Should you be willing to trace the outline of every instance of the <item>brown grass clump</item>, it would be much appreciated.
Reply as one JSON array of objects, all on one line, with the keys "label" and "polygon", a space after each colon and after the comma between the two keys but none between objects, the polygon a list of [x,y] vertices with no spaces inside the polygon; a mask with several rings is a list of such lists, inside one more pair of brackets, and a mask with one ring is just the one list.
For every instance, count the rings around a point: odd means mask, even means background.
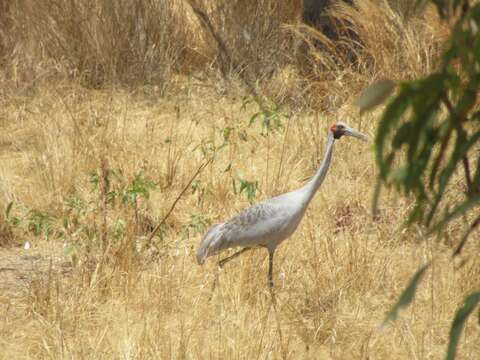
[{"label": "brown grass clump", "polygon": [[[369,208],[376,171],[370,147],[353,139],[342,139],[336,146],[331,170],[295,235],[279,248],[274,267],[276,302],[272,298],[266,281],[267,257],[262,249],[241,257],[218,270],[213,257],[203,268],[195,264],[195,249],[209,225],[225,219],[252,203],[300,186],[314,173],[323,155],[327,127],[339,117],[373,138],[377,126],[373,116],[357,117],[350,100],[361,87],[378,77],[411,78],[432,70],[446,30],[428,12],[406,21],[382,2],[359,0],[354,8],[342,4],[330,10],[339,27],[339,40],[329,40],[312,28],[297,24],[298,2],[251,1],[234,3],[198,1],[192,3],[205,13],[226,46],[231,63],[226,63],[216,40],[187,3],[172,1],[126,1],[102,3],[83,0],[34,2],[23,0],[12,3],[0,2],[0,24],[8,24],[0,29],[0,210],[13,203],[8,215],[0,215],[0,358],[190,358],[377,359],[443,358],[452,316],[467,293],[479,288],[480,273],[475,240],[468,244],[462,265],[450,261],[450,245],[425,239],[422,229],[405,229],[403,221],[411,203],[386,192],[379,215],[373,220]],[[381,321],[419,265],[432,261],[412,306],[404,311],[396,322],[380,329]],[[480,351],[479,327],[471,320],[466,326],[460,345],[459,359],[475,359]],[[250,100],[252,87],[263,100],[263,108]],[[164,222],[151,242],[148,235],[163,218]],[[451,238],[462,224],[457,223],[448,230]],[[33,248],[10,247],[29,242]],[[208,165],[189,183],[202,164]],[[246,27],[249,36],[236,36]],[[20,36],[17,31],[21,25],[27,28]]]},{"label": "brown grass clump", "polygon": [[124,83],[152,82],[163,84],[184,63],[187,50],[186,38],[194,41],[194,34],[186,25],[184,12],[186,8],[181,3],[168,0],[128,0],[102,3],[88,0],[58,1],[38,1],[22,0],[10,7],[10,28],[4,39],[9,35],[17,42],[11,54],[14,58],[11,71],[15,73],[20,72],[31,79],[41,74],[41,70],[52,70],[70,78],[79,78],[85,85],[96,86],[117,81]]},{"label": "brown grass clump", "polygon": [[[225,73],[230,72],[251,77],[253,81],[262,81],[264,77],[268,77],[278,69],[284,66],[289,58],[286,50],[293,48],[293,38],[282,28],[282,24],[292,22],[296,19],[298,10],[293,2],[281,2],[269,0],[255,1],[251,0],[243,1],[218,1],[214,2],[206,0],[204,1],[191,1],[193,8],[201,10],[210,24],[211,29],[204,23],[204,35],[207,39],[206,43],[216,46],[225,47],[225,49],[218,49],[218,66]],[[218,38],[214,38],[215,34]]]},{"label": "brown grass clump", "polygon": [[448,34],[448,27],[441,23],[433,7],[428,7],[417,14],[406,17],[392,8],[387,1],[362,0],[355,2],[355,7],[340,1],[331,7],[328,14],[335,38],[328,37],[317,29],[303,25],[289,28],[304,40],[303,50],[304,74],[308,79],[307,83],[310,88],[303,92],[310,96],[312,102],[326,111],[332,111],[341,106],[354,94],[358,93],[368,83],[383,78],[398,80],[410,79],[431,72],[435,67],[441,51],[441,45]]}]

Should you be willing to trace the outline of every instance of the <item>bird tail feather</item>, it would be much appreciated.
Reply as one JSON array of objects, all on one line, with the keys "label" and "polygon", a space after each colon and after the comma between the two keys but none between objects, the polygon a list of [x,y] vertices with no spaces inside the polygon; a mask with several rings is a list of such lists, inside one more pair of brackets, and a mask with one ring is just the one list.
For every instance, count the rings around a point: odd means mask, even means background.
[{"label": "bird tail feather", "polygon": [[198,265],[202,265],[206,258],[216,253],[216,245],[220,239],[222,235],[220,230],[223,223],[212,225],[203,238],[198,248],[196,256]]}]

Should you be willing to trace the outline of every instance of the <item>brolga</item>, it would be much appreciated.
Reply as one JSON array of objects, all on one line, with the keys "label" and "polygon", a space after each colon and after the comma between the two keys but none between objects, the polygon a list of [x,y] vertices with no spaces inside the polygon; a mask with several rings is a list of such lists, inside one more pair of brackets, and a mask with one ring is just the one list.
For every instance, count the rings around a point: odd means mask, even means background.
[{"label": "brolga", "polygon": [[325,153],[319,168],[313,177],[301,188],[272,198],[256,204],[246,209],[226,222],[213,225],[204,236],[197,251],[197,261],[201,266],[206,258],[229,248],[241,247],[243,249],[220,261],[218,266],[222,267],[227,262],[247,251],[262,246],[268,250],[269,258],[268,280],[271,287],[273,287],[273,279],[272,275],[274,254],[279,244],[288,238],[294,233],[305,213],[306,209],[324,180],[330,166],[335,141],[344,136],[351,136],[366,141],[368,137],[343,123],[339,122],[329,128]]}]

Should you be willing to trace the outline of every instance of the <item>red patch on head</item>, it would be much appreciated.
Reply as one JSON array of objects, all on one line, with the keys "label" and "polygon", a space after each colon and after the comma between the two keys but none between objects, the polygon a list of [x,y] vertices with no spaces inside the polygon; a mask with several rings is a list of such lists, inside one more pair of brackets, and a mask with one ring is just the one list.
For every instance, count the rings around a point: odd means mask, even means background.
[{"label": "red patch on head", "polygon": [[336,125],[337,124],[333,123],[330,128],[331,133],[332,132],[335,132],[336,130]]}]

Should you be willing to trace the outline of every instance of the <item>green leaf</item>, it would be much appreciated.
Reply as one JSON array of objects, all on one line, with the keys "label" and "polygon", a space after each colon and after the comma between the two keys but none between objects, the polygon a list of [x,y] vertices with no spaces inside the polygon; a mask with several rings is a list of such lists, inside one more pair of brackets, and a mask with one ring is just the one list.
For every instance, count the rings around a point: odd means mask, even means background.
[{"label": "green leaf", "polygon": [[89,182],[95,186],[93,187],[97,187],[99,184],[99,176],[96,172],[92,172],[90,175]]},{"label": "green leaf", "polygon": [[199,180],[193,180],[191,184],[192,194],[195,194],[195,192],[199,191],[201,187],[200,182]]},{"label": "green leaf", "polygon": [[445,133],[439,141],[441,142],[440,148],[434,161],[431,169],[429,183],[430,190],[433,190],[438,170],[443,159],[448,145],[450,141],[452,133],[452,129],[450,126],[450,122],[443,126],[446,128]]},{"label": "green leaf", "polygon": [[477,92],[475,88],[467,88],[462,95],[462,96],[459,100],[456,107],[456,112],[462,116],[463,116],[475,105],[477,96]]},{"label": "green leaf", "polygon": [[70,244],[64,248],[64,256],[68,258],[73,263],[71,264],[75,266],[78,265],[78,251],[76,247],[74,245]]},{"label": "green leaf", "polygon": [[385,101],[395,88],[395,84],[392,80],[384,79],[385,80],[380,80],[371,85],[361,93],[359,97],[355,103],[360,109],[360,113],[371,110]]},{"label": "green leaf", "polygon": [[438,223],[433,226],[429,232],[431,234],[439,230],[456,217],[460,216],[476,206],[480,204],[480,197],[477,196],[463,202],[451,211],[446,213],[442,219]]},{"label": "green leaf", "polygon": [[6,208],[5,216],[8,221],[9,217],[9,216],[14,203],[12,200],[11,202],[9,202]]},{"label": "green leaf", "polygon": [[409,122],[404,124],[398,129],[397,130],[395,136],[393,137],[392,144],[393,148],[397,149],[401,147],[403,144],[407,144],[409,143],[412,131],[413,125],[411,122]]},{"label": "green leaf", "polygon": [[425,272],[430,265],[430,263],[428,263],[421,268],[420,268],[414,276],[405,290],[404,290],[399,299],[392,309],[391,309],[383,323],[384,324],[390,321],[394,321],[397,318],[399,310],[407,306],[411,303],[413,299],[419,282],[422,278]]},{"label": "green leaf", "polygon": [[264,114],[262,112],[258,112],[256,113],[250,118],[249,122],[249,126],[251,126],[256,120],[256,119],[262,115]]},{"label": "green leaf", "polygon": [[106,199],[107,203],[111,204],[115,204],[115,201],[118,196],[118,193],[115,191],[111,191],[106,194]]},{"label": "green leaf", "polygon": [[380,167],[380,177],[385,179],[389,169],[389,165],[393,160],[393,153],[385,159],[383,158],[384,146],[387,140],[387,136],[394,126],[398,123],[410,104],[410,94],[409,90],[406,86],[386,108],[382,116],[377,132],[375,141],[376,145],[376,156],[377,162]]},{"label": "green leaf", "polygon": [[456,352],[458,343],[465,323],[468,317],[475,308],[480,301],[480,292],[475,292],[466,297],[463,307],[457,310],[450,331],[449,342],[447,356],[447,360],[454,360]]},{"label": "green leaf", "polygon": [[[478,131],[466,142],[458,136],[454,150],[447,165],[444,170],[440,173],[439,178],[439,189],[429,212],[426,222],[427,226],[429,226],[438,207],[442,198],[446,188],[450,180],[453,176],[456,168],[470,148],[476,144],[480,139],[480,131]],[[441,225],[443,226],[446,222]]]},{"label": "green leaf", "polygon": [[228,126],[222,129],[222,135],[224,139],[225,142],[229,141],[230,136],[233,130],[233,127]]},{"label": "green leaf", "polygon": [[415,205],[413,209],[410,213],[407,220],[407,224],[413,224],[411,223],[418,221],[416,222],[422,221],[423,217],[424,209],[424,204],[422,201],[418,201]]}]

